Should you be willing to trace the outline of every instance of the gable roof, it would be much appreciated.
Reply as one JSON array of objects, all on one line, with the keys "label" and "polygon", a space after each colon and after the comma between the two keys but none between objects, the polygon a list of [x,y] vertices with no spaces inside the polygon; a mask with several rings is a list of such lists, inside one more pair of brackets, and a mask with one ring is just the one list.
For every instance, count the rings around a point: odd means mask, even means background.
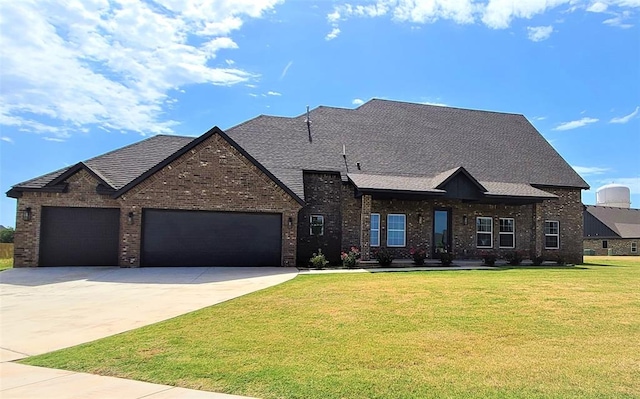
[{"label": "gable roof", "polygon": [[[585,220],[584,237],[636,238],[640,238],[640,209],[585,205]],[[590,215],[607,228],[604,229],[589,221],[586,215]]]},{"label": "gable roof", "polygon": [[215,134],[218,134],[298,202],[303,205],[303,200],[285,184],[277,178],[254,158],[216,126],[199,137],[195,138],[191,137],[160,135],[139,142],[107,153],[64,169],[59,170],[16,185],[6,195],[17,197],[20,191],[47,190],[63,191],[66,187],[64,181],[80,170],[85,170],[93,176],[99,183],[98,189],[100,193],[109,194],[116,198],[126,193],[132,188]]},{"label": "gable roof", "polygon": [[7,194],[14,197],[21,191],[39,190],[53,187],[81,168],[85,168],[102,183],[115,190],[121,189],[133,180],[192,141],[193,137],[158,135],[98,156],[72,166],[55,171],[15,185]]},{"label": "gable roof", "polygon": [[374,99],[353,110],[320,106],[310,112],[310,134],[306,121],[307,113],[294,117],[260,116],[227,130],[227,134],[269,169],[296,171],[309,170],[339,172],[353,181],[372,180],[366,177],[356,178],[356,174],[393,177],[398,176],[440,179],[442,184],[457,171],[463,170],[472,181],[515,184],[510,191],[519,186],[530,193],[532,186],[551,186],[589,188],[587,184],[522,115],[473,110]]}]

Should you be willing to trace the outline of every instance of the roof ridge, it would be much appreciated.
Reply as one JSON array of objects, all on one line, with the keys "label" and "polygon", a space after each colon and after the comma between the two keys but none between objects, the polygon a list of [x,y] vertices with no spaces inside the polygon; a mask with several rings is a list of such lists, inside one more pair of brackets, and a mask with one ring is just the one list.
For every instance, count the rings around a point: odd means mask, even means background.
[{"label": "roof ridge", "polygon": [[368,101],[361,105],[356,108],[357,109],[365,105],[375,101],[378,102],[388,102],[411,105],[426,107],[432,107],[445,108],[466,111],[504,115],[517,116],[521,116],[526,118],[523,113],[511,112],[498,111],[482,109],[466,108],[461,107],[457,106],[443,105],[438,105],[430,104],[422,102],[415,102],[403,100],[398,100],[378,98],[373,97]]}]

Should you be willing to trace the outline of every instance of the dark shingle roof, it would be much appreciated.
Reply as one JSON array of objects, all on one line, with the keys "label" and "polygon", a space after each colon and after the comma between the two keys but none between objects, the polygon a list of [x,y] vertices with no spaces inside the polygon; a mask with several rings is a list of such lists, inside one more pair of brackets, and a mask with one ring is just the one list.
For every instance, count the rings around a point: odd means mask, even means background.
[{"label": "dark shingle roof", "polygon": [[[133,180],[192,141],[193,137],[159,135],[107,153],[82,162],[114,189],[120,189]],[[13,186],[14,189],[41,189],[74,166],[70,166]]]},{"label": "dark shingle roof", "polygon": [[[370,175],[427,177],[432,178],[463,166],[477,181],[515,184],[531,194],[530,185],[588,188],[587,184],[522,115],[444,107],[374,99],[355,109],[334,108],[322,106],[310,111],[311,129],[310,141],[305,114],[295,117],[260,116],[227,130],[227,134],[250,153],[268,169],[274,168],[291,170],[340,171],[344,176],[348,172],[342,152],[345,145],[349,176],[359,173]],[[517,186],[503,187],[508,192],[518,195]],[[357,169],[356,162],[361,163],[361,171]]]},{"label": "dark shingle roof", "polygon": [[[295,117],[260,116],[229,129],[226,134],[295,195],[304,199],[303,170],[340,172],[345,180],[349,177],[354,183],[397,190],[438,192],[437,186],[461,168],[486,189],[485,195],[548,198],[554,197],[530,185],[589,188],[584,181],[522,115],[470,110],[374,99],[355,109],[319,107],[310,112],[311,134],[306,126],[306,114]],[[115,190],[125,190],[157,165],[194,141],[193,137],[158,135],[142,141],[16,185],[9,192],[43,188],[73,168],[85,167]],[[343,155],[343,145],[346,150],[346,164]],[[355,165],[359,161],[361,170]]]},{"label": "dark shingle roof", "polygon": [[[640,209],[586,205],[584,210],[593,216],[621,238],[640,238]],[[585,231],[585,236],[592,236],[587,232]]]}]

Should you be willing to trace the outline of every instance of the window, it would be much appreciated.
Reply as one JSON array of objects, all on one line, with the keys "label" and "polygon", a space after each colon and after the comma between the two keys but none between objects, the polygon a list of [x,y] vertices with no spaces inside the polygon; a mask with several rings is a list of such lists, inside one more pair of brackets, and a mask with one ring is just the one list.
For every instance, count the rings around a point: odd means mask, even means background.
[{"label": "window", "polygon": [[490,217],[476,217],[476,224],[477,246],[479,248],[492,248],[493,244],[493,240],[492,223],[493,219]]},{"label": "window", "polygon": [[499,218],[499,247],[504,248],[515,248],[515,222],[513,218]]},{"label": "window", "polygon": [[603,249],[607,249],[608,247],[608,241],[606,240],[602,240],[602,247]]},{"label": "window", "polygon": [[545,221],[545,249],[559,249],[559,221]]},{"label": "window", "polygon": [[631,242],[631,253],[637,253],[638,251],[637,246],[637,242]]},{"label": "window", "polygon": [[376,247],[380,246],[380,214],[372,213],[371,216],[370,240],[370,244],[372,247]]},{"label": "window", "polygon": [[324,234],[324,217],[321,215],[311,215],[310,218],[310,235],[314,235],[321,236]]},{"label": "window", "polygon": [[405,226],[406,218],[404,214],[389,214],[387,218],[387,246],[392,247],[404,247],[406,235],[405,234]]}]

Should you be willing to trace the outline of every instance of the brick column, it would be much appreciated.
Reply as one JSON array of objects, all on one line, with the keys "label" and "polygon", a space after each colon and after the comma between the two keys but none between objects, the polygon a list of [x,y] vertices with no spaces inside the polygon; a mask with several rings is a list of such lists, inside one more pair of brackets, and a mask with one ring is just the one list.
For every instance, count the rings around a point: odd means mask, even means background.
[{"label": "brick column", "polygon": [[370,224],[371,210],[372,200],[371,195],[362,195],[361,200],[361,237],[360,241],[361,251],[361,260],[370,260]]}]

